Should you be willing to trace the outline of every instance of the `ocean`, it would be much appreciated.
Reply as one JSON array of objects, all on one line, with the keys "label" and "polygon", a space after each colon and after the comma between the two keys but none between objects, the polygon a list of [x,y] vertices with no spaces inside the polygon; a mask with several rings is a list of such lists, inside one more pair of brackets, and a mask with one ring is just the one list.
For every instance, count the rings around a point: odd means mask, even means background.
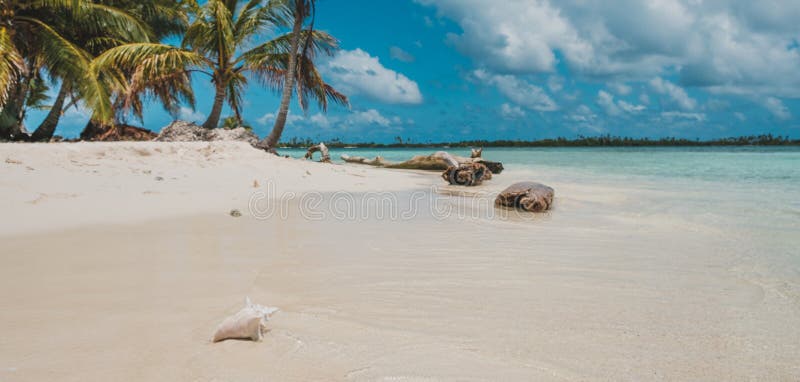
[{"label": "ocean", "polygon": [[[520,180],[534,180],[556,186],[557,201],[553,215],[569,214],[576,219],[598,215],[624,217],[637,221],[655,220],[710,233],[726,245],[722,248],[714,249],[731,272],[739,272],[743,278],[776,292],[800,306],[800,147],[610,147],[588,148],[498,148],[490,147],[483,150],[483,158],[504,163],[505,171],[491,181],[495,189]],[[341,162],[340,154],[372,158],[378,154],[391,161],[401,161],[416,155],[426,155],[440,149],[375,149],[356,148],[352,149],[331,149],[331,155],[335,162]],[[280,153],[301,158],[306,150],[285,149]],[[444,149],[460,156],[469,156],[469,148]],[[599,195],[584,195],[586,189],[595,190]]]}]

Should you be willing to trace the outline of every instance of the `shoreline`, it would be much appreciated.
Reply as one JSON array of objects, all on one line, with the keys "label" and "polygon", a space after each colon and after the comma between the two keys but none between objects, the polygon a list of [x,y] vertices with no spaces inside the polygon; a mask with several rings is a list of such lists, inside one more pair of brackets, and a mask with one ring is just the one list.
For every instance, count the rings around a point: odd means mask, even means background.
[{"label": "shoreline", "polygon": [[[492,206],[471,204],[476,194],[491,194],[530,172],[513,169],[474,189],[429,188],[440,181],[438,174],[319,163],[269,156],[240,143],[145,143],[101,143],[0,147],[0,207],[14,217],[3,219],[0,278],[3,337],[0,347],[0,379],[19,380],[312,380],[616,380],[620,379],[657,380],[792,380],[798,376],[800,306],[771,271],[757,275],[758,263],[743,262],[741,248],[751,239],[676,211],[660,211],[655,201],[686,202],[680,190],[654,189],[634,183],[621,184],[540,179],[556,187],[555,210],[528,218],[486,218]],[[273,181],[277,195],[315,193],[322,197],[317,209],[335,209],[326,203],[345,190],[359,219],[310,218],[301,212],[301,199],[287,199],[274,206],[286,207],[286,216],[258,219],[246,210],[250,196]],[[209,340],[217,323],[240,308],[245,298],[282,309],[268,323],[269,331],[262,342],[227,341],[213,345]],[[420,190],[424,196],[418,213],[406,220],[379,217],[380,204],[360,203],[371,195],[389,194],[402,204]],[[436,216],[430,203],[466,213]],[[232,208],[245,212],[239,219],[228,215]]]}]

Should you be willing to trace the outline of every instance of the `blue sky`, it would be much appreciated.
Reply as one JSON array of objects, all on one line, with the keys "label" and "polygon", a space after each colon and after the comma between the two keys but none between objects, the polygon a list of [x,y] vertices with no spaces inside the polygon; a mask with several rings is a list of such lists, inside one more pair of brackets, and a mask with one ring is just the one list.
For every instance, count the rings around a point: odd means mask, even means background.
[{"label": "blue sky", "polygon": [[[318,0],[317,26],[341,39],[341,52],[317,62],[327,81],[350,96],[351,108],[332,106],[325,115],[313,108],[304,114],[294,104],[284,137],[386,142],[398,137],[418,142],[472,139],[531,139],[606,134],[640,137],[674,136],[700,139],[767,133],[800,137],[800,22],[800,2],[793,0],[744,1],[734,0],[622,0],[611,2],[599,0],[546,1],[542,0],[446,0],[346,1]],[[270,131],[279,96],[262,89],[254,80],[247,90],[243,115],[261,137]],[[206,78],[196,77],[194,83],[197,101],[195,110],[185,107],[178,117],[203,122],[214,94]],[[75,137],[87,120],[87,111],[73,108],[66,113],[57,134]],[[145,126],[156,131],[174,119],[155,104],[146,109]],[[31,112],[27,125],[34,128],[43,113]]]}]

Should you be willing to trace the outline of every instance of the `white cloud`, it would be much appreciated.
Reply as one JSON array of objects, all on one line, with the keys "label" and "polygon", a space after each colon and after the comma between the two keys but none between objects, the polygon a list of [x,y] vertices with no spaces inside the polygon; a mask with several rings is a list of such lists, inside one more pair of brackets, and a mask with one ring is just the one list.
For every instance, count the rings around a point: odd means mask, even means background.
[{"label": "white cloud", "polygon": [[619,82],[613,82],[608,84],[608,87],[614,92],[618,95],[624,96],[630,94],[632,90],[632,89],[629,85]]},{"label": "white cloud", "polygon": [[462,31],[448,35],[448,40],[459,50],[473,59],[477,65],[498,74],[531,74],[555,71],[556,65],[561,62],[579,77],[607,77],[629,81],[642,81],[676,71],[683,86],[706,88],[721,93],[800,98],[800,51],[797,47],[800,0],[770,0],[762,2],[747,0],[562,0],[415,0],[437,10],[438,16],[452,19]]},{"label": "white cloud", "polygon": [[643,105],[635,105],[623,100],[615,101],[615,96],[603,90],[600,90],[596,100],[597,104],[602,107],[606,114],[612,116],[616,116],[625,113],[639,113],[647,108]]},{"label": "white cloud", "polygon": [[[276,117],[275,113],[270,112],[257,119],[256,118],[256,122],[261,125],[266,125],[274,123]],[[286,123],[287,125],[291,125],[304,120],[306,116],[300,115],[294,115],[291,111],[287,114]]]},{"label": "white cloud", "polygon": [[308,118],[311,123],[320,127],[325,128],[330,127],[331,123],[327,116],[321,113],[318,113],[313,115]]},{"label": "white cloud", "polygon": [[526,81],[520,79],[516,76],[508,75],[498,75],[490,73],[484,70],[478,69],[473,72],[473,76],[478,80],[486,84],[495,86],[501,94],[513,102],[528,109],[539,111],[554,111],[558,109],[557,105],[542,88],[531,84]]},{"label": "white cloud", "polygon": [[[347,123],[354,125],[377,125],[385,127],[390,126],[393,122],[388,118],[387,118],[375,109],[370,109],[365,111],[356,111],[350,114],[347,118]],[[393,121],[396,123],[401,123],[400,119]]]},{"label": "white cloud", "polygon": [[574,131],[584,130],[596,133],[601,133],[607,131],[598,121],[598,116],[587,106],[582,104],[572,112],[564,116],[565,120],[571,123],[567,126]]},{"label": "white cloud", "polygon": [[649,82],[652,89],[656,92],[667,96],[679,107],[684,110],[692,110],[697,106],[697,102],[695,100],[688,96],[687,92],[682,88],[674,84],[659,77],[656,77]]},{"label": "white cloud", "polygon": [[614,116],[621,114],[621,110],[614,101],[614,96],[607,92],[602,90],[599,90],[597,98],[597,104],[604,109],[605,113],[609,115]]},{"label": "white cloud", "polygon": [[361,49],[342,50],[334,57],[325,63],[322,67],[324,74],[337,89],[349,95],[361,94],[379,101],[395,104],[420,104],[423,98],[417,83],[402,74],[386,68],[382,65],[377,57],[373,57]]},{"label": "white cloud", "polygon": [[198,122],[196,123],[203,122],[207,118],[205,114],[201,112],[193,110],[188,107],[180,107],[178,114],[178,119],[190,122]]},{"label": "white cloud", "polygon": [[398,60],[404,62],[411,62],[415,61],[415,57],[410,53],[396,46],[390,46],[390,58]]},{"label": "white cloud", "polygon": [[765,107],[777,118],[781,120],[787,120],[791,118],[791,113],[781,100],[774,97],[768,97],[764,102]]},{"label": "white cloud", "polygon": [[[412,119],[403,120],[400,116],[387,117],[374,108],[362,111],[355,111],[342,115],[329,115],[318,113],[311,115],[295,115],[290,112],[287,117],[287,125],[301,125],[305,126],[309,125],[320,128],[342,127],[355,126],[375,125],[385,127],[415,124]],[[275,113],[268,113],[256,120],[260,125],[267,125],[273,123],[275,119]]]},{"label": "white cloud", "polygon": [[668,111],[660,113],[661,117],[671,120],[677,120],[681,119],[694,120],[698,122],[702,122],[706,121],[707,117],[704,113],[694,113],[674,111]]},{"label": "white cloud", "polygon": [[510,119],[516,119],[524,117],[526,115],[525,111],[518,106],[512,106],[507,103],[502,104],[500,109],[500,113],[503,118]]},{"label": "white cloud", "polygon": [[87,123],[90,118],[92,114],[92,110],[84,106],[83,102],[79,102],[74,105],[64,110],[63,114],[60,121],[66,125],[79,125],[82,127]]},{"label": "white cloud", "polygon": [[559,76],[550,76],[547,83],[549,88],[551,92],[558,92],[562,90],[564,85],[564,78]]},{"label": "white cloud", "polygon": [[635,105],[627,102],[623,100],[619,100],[618,103],[619,107],[623,110],[629,113],[634,113],[642,111],[646,109],[647,108],[643,105]]}]

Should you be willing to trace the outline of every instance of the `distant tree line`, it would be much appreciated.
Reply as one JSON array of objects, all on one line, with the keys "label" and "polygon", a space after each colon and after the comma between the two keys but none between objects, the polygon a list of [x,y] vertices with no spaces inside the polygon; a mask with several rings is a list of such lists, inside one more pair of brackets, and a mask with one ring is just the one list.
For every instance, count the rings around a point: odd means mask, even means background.
[{"label": "distant tree line", "polygon": [[[775,136],[771,134],[758,135],[722,138],[710,140],[691,139],[668,137],[656,139],[623,137],[604,135],[588,137],[580,135],[573,139],[561,137],[553,139],[529,140],[475,140],[452,142],[436,142],[418,143],[396,137],[394,143],[354,142],[345,142],[337,138],[325,142],[329,147],[336,148],[348,147],[371,148],[428,148],[448,146],[453,147],[631,147],[706,146],[791,146],[800,145],[800,139],[791,139],[787,136]],[[295,137],[282,143],[282,147],[295,148],[306,148],[320,141],[309,138],[299,138]]]}]

